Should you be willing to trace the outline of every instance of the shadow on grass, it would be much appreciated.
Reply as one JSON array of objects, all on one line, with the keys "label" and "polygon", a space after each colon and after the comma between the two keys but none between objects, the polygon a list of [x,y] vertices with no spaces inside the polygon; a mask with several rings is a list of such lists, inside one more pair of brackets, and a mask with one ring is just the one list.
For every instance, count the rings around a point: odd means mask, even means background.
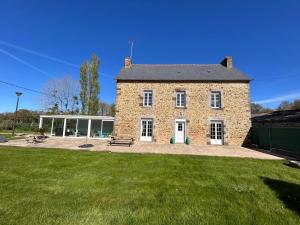
[{"label": "shadow on grass", "polygon": [[300,185],[287,182],[273,179],[266,177],[261,177],[266,185],[271,189],[276,192],[277,195],[280,200],[283,201],[286,206],[287,207],[295,212],[299,215],[300,215]]}]

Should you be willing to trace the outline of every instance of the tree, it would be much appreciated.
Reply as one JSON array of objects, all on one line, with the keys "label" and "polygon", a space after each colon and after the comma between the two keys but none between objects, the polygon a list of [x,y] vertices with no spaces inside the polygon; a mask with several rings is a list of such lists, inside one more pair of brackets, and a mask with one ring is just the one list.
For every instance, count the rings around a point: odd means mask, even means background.
[{"label": "tree", "polygon": [[293,105],[292,103],[286,100],[284,101],[282,101],[278,107],[277,110],[283,111],[286,110],[291,110]]},{"label": "tree", "polygon": [[99,78],[99,76],[98,71],[100,62],[96,54],[93,54],[92,57],[91,63],[85,62],[81,65],[80,72],[80,76],[81,92],[80,90],[81,106],[82,104],[81,110],[82,114],[97,115],[99,110],[99,100],[98,96],[100,91]]},{"label": "tree", "polygon": [[110,112],[109,116],[113,116],[114,118],[116,110],[115,107],[115,103],[112,103],[110,106]]},{"label": "tree", "polygon": [[74,79],[70,76],[67,75],[63,77],[51,80],[47,83],[46,84],[43,89],[43,93],[45,93],[46,94],[42,97],[41,102],[44,108],[48,111],[56,111],[59,113],[70,113],[72,110],[72,103],[74,96],[78,96],[79,89],[79,85],[77,80]]},{"label": "tree", "polygon": [[81,105],[81,112],[82,114],[86,114],[87,113],[88,101],[88,67],[88,63],[87,61],[83,63],[80,68],[80,81],[81,89],[80,93]]},{"label": "tree", "polygon": [[[19,111],[18,109],[18,114],[16,122],[16,126],[18,129],[25,130],[32,130],[34,127],[34,129],[38,127],[39,116],[40,112],[27,110],[25,109],[20,109]],[[0,130],[11,130],[13,127],[14,116],[14,112],[8,112],[6,113],[0,113]]]},{"label": "tree", "polygon": [[107,116],[109,113],[110,108],[109,104],[108,104],[105,102],[99,101],[99,114],[102,116]]},{"label": "tree", "polygon": [[98,97],[100,89],[99,84],[99,76],[98,72],[99,64],[100,63],[98,58],[95,53],[92,56],[92,61],[89,67],[89,92],[88,109],[88,113],[91,115],[97,115],[97,114],[99,110],[99,103],[98,105],[99,99]]},{"label": "tree", "polygon": [[281,102],[277,109],[278,110],[282,111],[287,110],[296,110],[300,109],[300,99],[297,99],[292,102],[286,100]]},{"label": "tree", "polygon": [[251,113],[253,114],[264,113],[271,112],[274,110],[267,108],[266,108],[259,104],[253,103],[251,103]]},{"label": "tree", "polygon": [[110,104],[101,101],[100,103],[99,101],[99,114],[102,116],[114,116],[115,114],[115,105],[114,103]]},{"label": "tree", "polygon": [[78,114],[79,112],[79,103],[78,98],[77,96],[73,96],[72,98],[71,107],[71,114]]},{"label": "tree", "polygon": [[297,100],[294,100],[293,104],[292,109],[297,110],[299,110],[300,108],[300,99],[295,99]]}]

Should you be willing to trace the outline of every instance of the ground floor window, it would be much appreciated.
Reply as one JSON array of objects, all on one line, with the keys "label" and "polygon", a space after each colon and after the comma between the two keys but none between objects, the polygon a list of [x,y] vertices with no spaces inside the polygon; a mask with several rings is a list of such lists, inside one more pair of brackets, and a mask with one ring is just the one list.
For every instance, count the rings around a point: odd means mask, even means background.
[{"label": "ground floor window", "polygon": [[223,144],[223,122],[221,121],[211,121],[210,124],[210,136],[211,144],[215,144],[219,145]]},{"label": "ground floor window", "polygon": [[55,118],[53,122],[52,134],[55,136],[61,136],[62,138],[63,134],[64,121],[63,119],[59,119]]},{"label": "ground floor window", "polygon": [[[106,138],[113,134],[114,117],[102,116],[68,115],[41,115],[40,117],[39,128],[44,128],[46,132],[50,132],[50,136],[73,137],[78,137],[99,138]],[[45,120],[45,123],[42,122]]]},{"label": "ground floor window", "polygon": [[91,120],[91,124],[90,137],[94,137],[93,138],[97,137],[101,137],[102,135],[102,120]]},{"label": "ground floor window", "polygon": [[78,119],[77,129],[76,136],[78,137],[87,136],[88,132],[88,122],[89,124],[88,120],[84,119]]},{"label": "ground floor window", "polygon": [[108,136],[112,135],[113,131],[113,121],[103,121],[102,126],[102,133],[101,137],[110,137]]},{"label": "ground floor window", "polygon": [[77,120],[75,119],[67,119],[66,121],[66,125],[65,136],[76,136],[77,126],[76,128],[77,124]]},{"label": "ground floor window", "polygon": [[141,122],[141,135],[140,140],[143,141],[152,141],[153,131],[153,120],[151,119],[142,119]]}]

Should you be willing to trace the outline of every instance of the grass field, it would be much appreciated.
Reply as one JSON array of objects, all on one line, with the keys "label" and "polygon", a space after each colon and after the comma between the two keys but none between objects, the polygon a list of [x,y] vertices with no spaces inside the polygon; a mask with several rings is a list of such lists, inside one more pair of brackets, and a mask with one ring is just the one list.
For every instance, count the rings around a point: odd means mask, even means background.
[{"label": "grass field", "polygon": [[0,147],[0,225],[8,224],[49,225],[57,224],[70,225],[82,224],[87,225],[101,224],[124,225],[163,224],[167,225],[200,224],[235,224],[239,225],[262,224],[279,225],[300,224],[300,170],[285,165],[285,161],[276,161],[215,157],[136,154],[122,154],[72,151],[40,149],[31,149],[7,147]]}]

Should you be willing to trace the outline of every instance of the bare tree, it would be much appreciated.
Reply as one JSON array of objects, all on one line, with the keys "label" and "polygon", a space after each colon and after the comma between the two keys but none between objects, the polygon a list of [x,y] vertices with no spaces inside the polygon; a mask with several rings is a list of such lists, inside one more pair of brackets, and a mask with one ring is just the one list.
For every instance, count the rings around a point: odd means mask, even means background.
[{"label": "bare tree", "polygon": [[43,93],[45,93],[41,100],[42,105],[45,110],[50,111],[58,113],[73,113],[78,110],[74,108],[79,104],[77,103],[79,94],[80,87],[79,86],[79,82],[68,75],[63,76],[63,77],[51,80],[48,82],[46,84],[43,88]]},{"label": "bare tree", "polygon": [[103,101],[99,101],[99,114],[102,116],[115,116],[115,105],[114,103],[110,104],[107,103]]},{"label": "bare tree", "polygon": [[293,101],[288,101],[286,100],[281,102],[277,109],[278,110],[282,111],[287,110],[299,110],[300,108],[300,99],[296,99]]},{"label": "bare tree", "polygon": [[259,104],[253,103],[251,103],[251,113],[254,114],[265,113],[272,112],[273,110],[269,108],[266,108]]}]

